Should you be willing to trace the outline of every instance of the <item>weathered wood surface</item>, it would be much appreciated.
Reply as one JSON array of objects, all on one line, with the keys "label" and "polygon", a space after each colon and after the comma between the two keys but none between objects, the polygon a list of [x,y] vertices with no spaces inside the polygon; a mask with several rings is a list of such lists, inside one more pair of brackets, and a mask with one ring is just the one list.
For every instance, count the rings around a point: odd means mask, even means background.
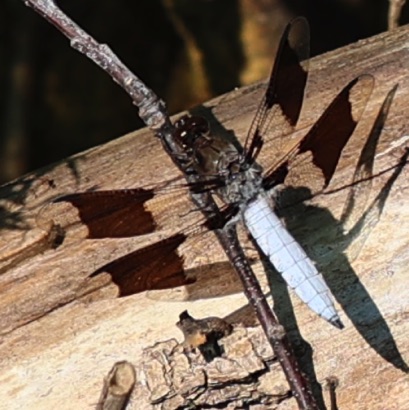
[{"label": "weathered wood surface", "polygon": [[[141,294],[121,299],[115,298],[116,290],[105,277],[88,280],[88,274],[118,256],[158,239],[158,234],[147,239],[88,241],[68,241],[56,249],[51,249],[47,233],[36,227],[35,218],[44,203],[57,195],[96,187],[102,189],[136,187],[173,178],[179,174],[162,150],[159,143],[149,131],[143,129],[24,177],[1,188],[0,285],[1,342],[0,347],[0,409],[94,408],[98,400],[103,378],[117,360],[127,360],[138,366],[143,348],[172,337],[183,338],[175,324],[181,311],[188,309],[193,316],[228,316],[246,305],[246,301],[222,251],[211,235],[197,237],[183,248],[188,266],[199,271],[199,281],[186,293],[179,291]],[[330,376],[339,377],[338,404],[340,409],[409,409],[409,378],[402,370],[409,359],[408,333],[409,265],[408,234],[409,230],[408,171],[406,166],[389,188],[393,170],[374,179],[368,207],[380,192],[387,194],[379,221],[360,235],[367,238],[354,262],[348,259],[349,250],[358,248],[355,243],[343,253],[342,245],[348,246],[348,239],[337,230],[336,219],[340,216],[347,192],[343,190],[328,196],[321,196],[307,205],[294,208],[303,216],[289,220],[290,227],[322,269],[337,299],[346,329],[340,332],[315,316],[295,298],[291,297],[291,306],[283,284],[277,285],[274,294],[275,303],[284,324],[294,331],[294,313],[303,336],[312,346],[315,375],[320,383]],[[408,53],[409,27],[404,27],[311,60],[309,89],[302,124],[311,125],[338,91],[351,79],[364,72],[374,75],[376,84],[368,106],[335,176],[332,187],[342,186],[351,179],[357,157],[386,93],[398,82],[399,88],[378,147],[375,162],[375,174],[396,164],[408,144],[407,129],[407,104],[409,92]],[[238,90],[206,104],[208,115],[243,139],[263,90],[262,84]],[[164,207],[154,209],[162,218],[173,214],[182,215],[189,205],[189,197],[179,196]],[[295,402],[286,399],[278,408],[295,408]],[[260,263],[255,268],[262,282],[266,283]],[[140,402],[131,397],[130,408],[139,409]],[[185,215],[193,222],[198,213]],[[282,383],[282,375],[277,371],[277,383]]]}]

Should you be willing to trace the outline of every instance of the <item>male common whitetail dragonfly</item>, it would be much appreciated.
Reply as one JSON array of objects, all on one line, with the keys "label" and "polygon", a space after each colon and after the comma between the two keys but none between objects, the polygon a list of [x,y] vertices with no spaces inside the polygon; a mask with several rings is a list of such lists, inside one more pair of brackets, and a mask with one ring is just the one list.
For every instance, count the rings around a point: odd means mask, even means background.
[{"label": "male common whitetail dragonfly", "polygon": [[[341,91],[306,135],[287,152],[279,152],[283,135],[268,140],[268,135],[272,127],[280,127],[286,136],[294,132],[301,110],[307,78],[307,69],[309,54],[309,27],[305,19],[297,18],[288,24],[283,34],[267,88],[252,124],[243,148],[229,142],[221,136],[212,134],[206,119],[198,116],[184,116],[175,123],[175,138],[180,141],[186,152],[186,161],[199,178],[197,182],[187,184],[192,192],[211,192],[225,204],[221,208],[226,224],[235,224],[241,219],[258,246],[295,292],[311,309],[338,328],[344,327],[333,305],[331,293],[322,276],[273,211],[274,205],[274,188],[281,184],[295,184],[295,175],[305,174],[297,183],[308,186],[312,194],[322,192],[331,180],[343,149],[349,140],[364,109],[373,86],[373,78],[366,74],[353,80]],[[156,230],[158,226],[144,205],[161,191],[154,188],[130,189],[75,193],[56,198],[51,204],[67,202],[77,208],[79,221],[88,227],[87,238],[126,237],[148,234]],[[124,256],[92,273],[91,278],[103,272],[110,272],[113,282],[119,286],[121,296],[127,295],[151,289],[163,289],[183,285],[191,282],[183,275],[183,261],[175,253],[178,247],[188,236],[187,230],[177,234],[155,244]],[[270,157],[276,156],[275,164],[265,171],[256,161],[266,140],[269,144]],[[54,220],[49,215],[49,205],[41,211],[39,219],[43,221],[51,219],[53,224],[68,229],[74,222],[63,214]],[[207,222],[203,225],[211,228],[211,223]]]}]

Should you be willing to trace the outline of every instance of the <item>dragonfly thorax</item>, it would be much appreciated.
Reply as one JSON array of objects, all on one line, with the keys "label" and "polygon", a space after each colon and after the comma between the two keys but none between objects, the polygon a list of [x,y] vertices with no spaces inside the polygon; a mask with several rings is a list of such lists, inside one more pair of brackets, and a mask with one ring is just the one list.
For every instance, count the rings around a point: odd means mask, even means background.
[{"label": "dragonfly thorax", "polygon": [[207,180],[217,181],[220,188],[215,189],[215,193],[226,203],[230,204],[245,205],[257,196],[262,186],[262,168],[256,164],[248,164],[245,160],[245,155],[239,151],[231,142],[221,136],[209,133],[209,124],[205,118],[198,116],[183,116],[175,125],[177,129],[177,135],[182,143],[190,163],[194,167],[198,174],[205,176]]},{"label": "dragonfly thorax", "polygon": [[251,201],[256,198],[259,193],[262,189],[262,168],[257,164],[250,165],[244,162],[244,157],[240,156],[239,162],[234,164],[230,164],[229,171],[220,174],[224,177],[224,186],[216,191],[217,193],[224,202],[230,204],[236,204],[242,207],[247,205]]}]

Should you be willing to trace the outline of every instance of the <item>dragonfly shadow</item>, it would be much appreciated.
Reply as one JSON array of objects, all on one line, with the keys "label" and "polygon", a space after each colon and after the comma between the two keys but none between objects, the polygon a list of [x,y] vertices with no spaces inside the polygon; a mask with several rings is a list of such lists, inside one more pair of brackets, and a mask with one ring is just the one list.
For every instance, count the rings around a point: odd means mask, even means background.
[{"label": "dragonfly shadow", "polygon": [[[348,206],[340,221],[336,220],[328,210],[298,201],[294,202],[294,194],[302,194],[303,198],[311,197],[311,192],[321,192],[315,189],[305,195],[306,188],[287,188],[281,191],[281,200],[285,203],[296,203],[297,205],[283,209],[282,215],[290,232],[295,232],[295,238],[309,254],[308,248],[324,243],[323,255],[309,255],[314,261],[319,271],[323,272],[325,278],[336,299],[360,334],[376,353],[395,367],[405,372],[409,370],[398,350],[389,327],[375,303],[350,264],[345,252],[357,237],[368,235],[379,219],[391,188],[402,168],[398,166],[373,203],[364,211],[360,209],[361,205],[365,207],[367,198],[363,201],[357,201],[360,192],[371,190],[370,185],[363,180],[370,178],[377,145],[397,86],[395,86],[388,94],[362,150],[354,176],[354,186],[351,190],[352,194],[347,202]],[[315,373],[311,346],[302,339],[293,310],[287,287],[267,258],[263,258],[263,252],[258,249],[268,278],[275,307],[274,309],[279,321],[286,329],[292,344],[301,360],[302,370],[307,374],[312,384],[319,408],[325,408],[321,387]],[[315,148],[310,151],[317,156],[324,149],[323,144],[328,142],[326,131],[330,124],[330,113],[338,112],[350,114],[351,106],[349,98],[344,99],[350,88],[346,87],[337,97],[318,121],[314,129],[320,129],[324,138],[318,146],[313,145],[319,140],[317,132],[312,138],[304,137],[307,146],[310,142]],[[225,128],[212,116],[211,108],[199,107],[193,114],[207,117],[214,133],[222,133],[230,138],[236,138],[232,132],[226,132]],[[335,167],[327,172],[325,187],[329,182],[339,160],[332,155],[328,163]],[[356,215],[363,215],[349,230],[350,223]],[[356,123],[355,116],[346,116],[350,121],[352,130]],[[360,81],[361,86],[357,88],[368,89],[364,81]],[[340,135],[344,138],[350,135],[349,129]],[[358,112],[363,108],[358,102],[355,107]],[[303,180],[308,183],[315,174],[311,173],[308,180]],[[323,165],[327,164],[325,156],[321,158]],[[344,146],[339,146],[340,154]],[[276,172],[272,175],[276,181]],[[296,225],[302,222],[302,228]],[[322,172],[327,169],[323,166]],[[303,236],[301,229],[305,232]]]},{"label": "dragonfly shadow", "polygon": [[[271,292],[275,305],[274,310],[280,324],[284,326],[287,332],[291,331],[288,335],[297,357],[301,359],[301,370],[307,375],[312,387],[314,395],[321,410],[325,408],[321,385],[318,382],[314,368],[313,353],[311,346],[305,341],[302,338],[296,324],[296,320],[292,308],[287,286],[281,277],[274,281],[274,285],[270,282],[271,276],[269,272],[276,272],[274,268],[260,250],[259,254],[268,278],[270,284]],[[189,112],[193,115],[198,115],[203,116],[210,122],[213,133],[220,133],[237,147],[241,150],[240,145],[234,132],[225,128],[212,113],[212,107],[199,106],[194,108]],[[224,318],[231,323],[239,322],[244,323],[249,326],[253,326],[257,324],[257,320],[250,305],[246,305]],[[257,244],[249,237],[255,247],[258,248]]]},{"label": "dragonfly shadow", "polygon": [[[290,216],[290,211],[288,207],[281,215],[286,222],[288,228],[295,238],[302,245],[323,275],[335,298],[360,334],[371,347],[384,359],[403,372],[409,372],[409,368],[403,359],[394,340],[390,329],[375,302],[357,275],[344,252],[362,235],[363,242],[378,222],[392,187],[407,162],[408,149],[377,196],[351,230],[345,233],[342,222],[336,220],[328,210],[320,207],[299,203],[291,209],[291,215],[303,215],[303,226],[308,232],[308,244],[305,236],[300,234],[300,230],[296,227],[296,218]],[[282,302],[275,309],[276,313],[290,329],[297,328],[293,314],[288,316],[288,304],[286,308]],[[315,255],[307,250],[316,242],[325,240],[326,250],[320,255]],[[277,291],[287,293],[285,286],[279,287],[275,284],[283,281],[280,277],[272,286],[273,298],[279,296]],[[282,194],[294,197],[294,189],[288,188]],[[299,191],[306,189],[295,189]],[[283,317],[285,313],[285,321]]]},{"label": "dragonfly shadow", "polygon": [[185,271],[185,276],[189,278],[195,278],[192,283],[182,287],[178,287],[171,289],[148,291],[148,297],[154,300],[163,300],[167,302],[172,301],[193,301],[207,299],[212,299],[220,297],[224,297],[242,292],[243,289],[232,266],[228,261],[223,262],[215,262],[194,268],[189,269]]},{"label": "dragonfly shadow", "polygon": [[[354,184],[351,188],[344,213],[338,222],[329,211],[320,207],[309,205],[293,198],[307,198],[311,196],[307,188],[286,188],[280,192],[280,201],[284,203],[297,205],[282,209],[282,215],[290,231],[306,250],[320,247],[324,251],[319,255],[309,255],[323,274],[337,301],[366,342],[383,358],[400,370],[408,372],[409,368],[399,352],[390,330],[380,311],[351,266],[345,252],[351,246],[362,240],[361,246],[379,220],[391,189],[406,163],[409,155],[409,149],[405,152],[398,164],[379,174],[394,170],[372,203],[365,210],[366,198],[362,202],[358,196],[365,196],[363,192],[371,191],[371,183],[367,181],[374,177],[371,173],[377,145],[397,88],[395,84],[386,97],[361,152],[354,175]],[[272,297],[275,302],[275,311],[281,323],[286,325],[287,330],[297,329],[296,320],[292,311],[287,288],[280,276],[271,286]],[[267,272],[275,271],[270,262],[263,260]],[[212,125],[218,132],[223,132],[223,127],[215,120]],[[202,107],[201,112],[209,118],[209,110]],[[302,222],[302,228],[296,225]],[[299,215],[304,215],[301,222]],[[306,233],[301,235],[301,229]],[[312,358],[310,362],[312,370]]]}]

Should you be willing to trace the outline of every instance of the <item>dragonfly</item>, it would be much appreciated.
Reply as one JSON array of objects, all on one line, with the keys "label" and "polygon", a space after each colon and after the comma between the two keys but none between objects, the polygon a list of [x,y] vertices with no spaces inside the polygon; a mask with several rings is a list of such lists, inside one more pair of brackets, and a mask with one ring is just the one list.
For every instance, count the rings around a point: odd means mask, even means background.
[{"label": "dragonfly", "polygon": [[[306,134],[289,149],[285,149],[287,137],[295,132],[303,104],[308,75],[309,43],[309,27],[305,18],[296,18],[287,25],[282,36],[268,84],[243,146],[227,140],[224,136],[213,133],[206,118],[196,115],[184,115],[175,124],[175,138],[183,146],[187,168],[198,177],[184,186],[194,193],[209,192],[219,200],[224,224],[236,224],[241,221],[261,251],[282,276],[288,285],[313,311],[338,328],[344,327],[334,305],[332,295],[322,275],[274,212],[278,187],[283,185],[308,186],[312,195],[323,192],[330,182],[343,150],[353,133],[373,88],[373,76],[363,75],[352,80],[336,97]],[[59,226],[65,231],[80,223],[87,227],[86,237],[90,239],[121,238],[150,234],[166,226],[170,221],[157,221],[146,206],[148,202],[157,200],[166,189],[166,182],[160,186],[72,193],[56,198],[42,209],[38,219],[41,226]],[[91,278],[108,271],[120,290],[120,297],[154,289],[166,289],[189,284],[193,281],[185,275],[183,260],[177,250],[189,237],[200,232],[221,228],[211,220],[203,220],[200,226],[183,227],[173,235],[115,260],[91,273]],[[75,214],[52,210],[53,206],[66,202],[78,210]],[[264,145],[268,145],[267,155],[271,164],[264,167],[258,161]],[[282,130],[280,135],[268,137],[275,128]]]}]

